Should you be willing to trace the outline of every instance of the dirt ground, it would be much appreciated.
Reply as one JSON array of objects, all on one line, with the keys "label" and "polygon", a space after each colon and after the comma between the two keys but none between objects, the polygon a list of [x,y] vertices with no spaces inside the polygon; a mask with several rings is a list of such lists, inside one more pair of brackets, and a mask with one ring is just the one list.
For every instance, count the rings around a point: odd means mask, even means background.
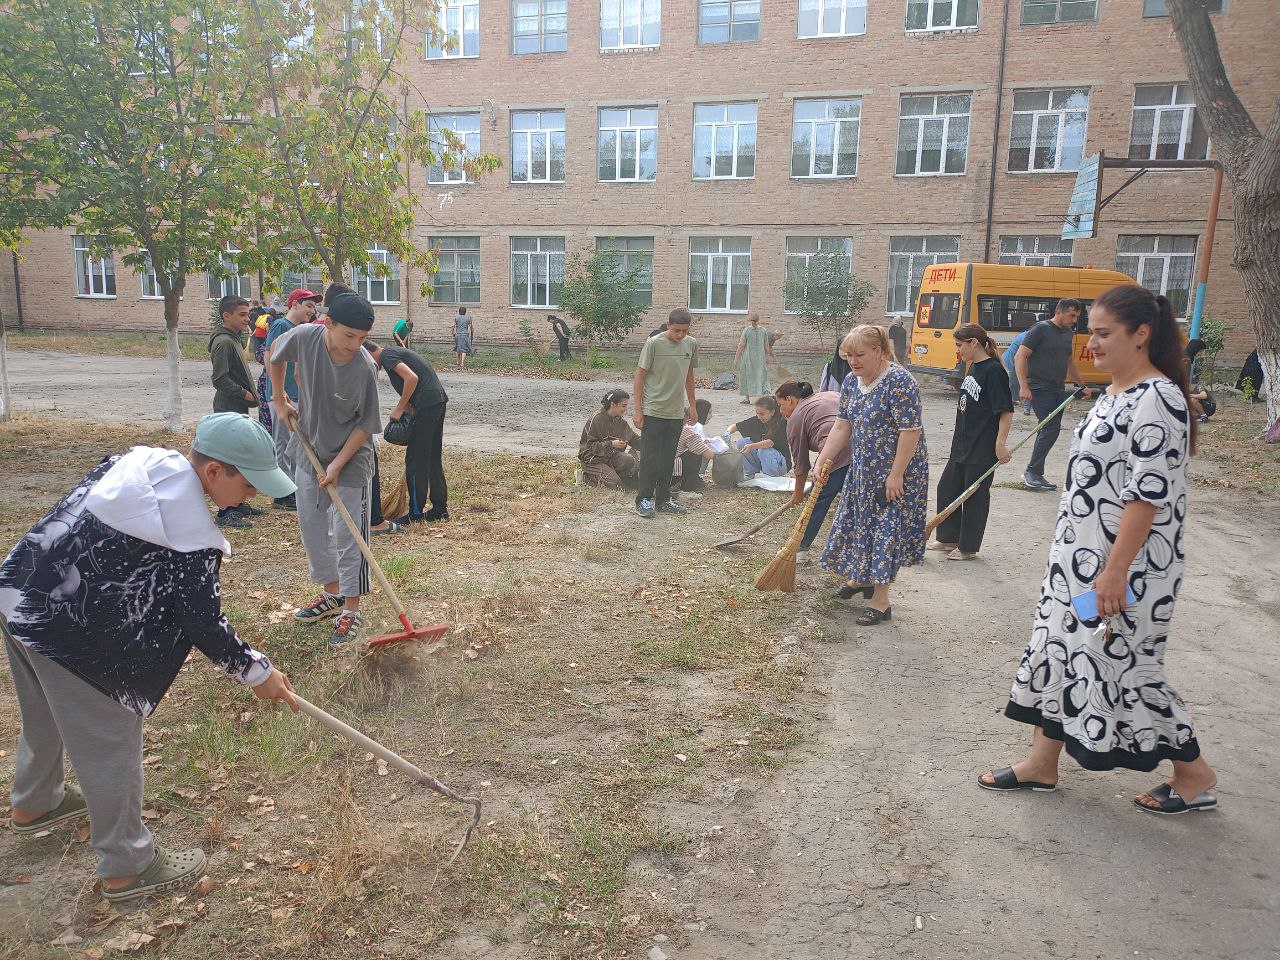
[{"label": "dirt ground", "polygon": [[[328,703],[448,780],[484,793],[487,820],[457,869],[441,866],[462,819],[394,774],[380,780],[372,763],[290,718],[255,709],[234,686],[193,671],[149,726],[148,797],[165,841],[198,840],[213,852],[213,892],[146,905],[111,919],[87,886],[92,854],[79,836],[0,845],[0,955],[112,955],[136,932],[156,937],[143,948],[163,956],[438,956],[463,958],[638,957],[701,960],[1012,956],[1274,960],[1280,953],[1280,820],[1273,808],[1280,763],[1275,690],[1280,677],[1280,561],[1273,461],[1247,462],[1227,440],[1254,429],[1246,414],[1231,411],[1206,431],[1194,465],[1187,562],[1168,666],[1220,779],[1218,812],[1163,820],[1137,812],[1129,801],[1160,775],[1088,773],[1065,763],[1058,793],[1004,796],[977,790],[977,774],[1017,759],[1029,732],[1000,715],[1026,637],[1058,499],[1012,485],[1027,450],[999,478],[983,558],[970,564],[930,559],[901,578],[890,626],[857,629],[823,573],[803,567],[795,596],[760,597],[749,583],[780,541],[781,530],[729,553],[708,546],[777,501],[764,493],[711,491],[685,520],[640,521],[622,497],[570,485],[578,429],[607,385],[447,373],[452,523],[379,548],[416,607],[457,627],[447,655],[385,669],[343,659],[275,617],[304,587],[288,518],[273,516],[233,538],[238,555],[225,574],[231,615]],[[0,529],[7,543],[110,444],[155,441],[163,378],[144,361],[23,353],[11,356],[16,401],[142,427],[105,426],[95,435],[29,418],[0,428]],[[950,443],[951,396],[926,389],[926,435],[935,476]],[[17,710],[0,688],[0,778],[10,775]],[[192,422],[208,392],[198,363],[184,363]],[[711,394],[718,428],[742,411],[733,395]],[[1066,438],[1056,447],[1047,475],[1061,478]]]}]

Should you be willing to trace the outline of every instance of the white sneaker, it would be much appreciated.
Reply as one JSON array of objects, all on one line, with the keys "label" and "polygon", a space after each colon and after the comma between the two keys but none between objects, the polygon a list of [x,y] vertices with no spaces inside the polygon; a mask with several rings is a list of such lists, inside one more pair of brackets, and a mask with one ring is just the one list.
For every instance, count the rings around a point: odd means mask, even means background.
[{"label": "white sneaker", "polygon": [[805,549],[798,549],[796,555],[796,561],[798,565],[808,565],[812,560],[810,549]]}]

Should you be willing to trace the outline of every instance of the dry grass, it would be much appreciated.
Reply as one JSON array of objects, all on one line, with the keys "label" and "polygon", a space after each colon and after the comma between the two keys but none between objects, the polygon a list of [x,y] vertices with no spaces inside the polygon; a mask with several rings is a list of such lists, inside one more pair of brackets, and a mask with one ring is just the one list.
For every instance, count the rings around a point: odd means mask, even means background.
[{"label": "dry grass", "polygon": [[[303,694],[446,781],[483,796],[486,817],[456,867],[444,867],[465,814],[394,772],[381,777],[374,761],[301,717],[265,708],[194,656],[147,730],[148,803],[165,844],[201,844],[213,854],[219,888],[201,897],[151,902],[98,933],[89,933],[94,896],[68,902],[0,937],[0,954],[54,955],[48,917],[69,910],[85,949],[125,930],[151,932],[173,960],[237,956],[414,957],[441,950],[461,932],[487,939],[493,956],[622,957],[680,920],[633,865],[683,856],[685,820],[669,816],[730,776],[765,776],[801,738],[790,707],[802,673],[774,666],[775,640],[807,615],[795,597],[762,596],[749,588],[759,557],[713,552],[703,545],[767,498],[707,496],[686,524],[660,526],[631,519],[625,498],[572,487],[572,461],[450,453],[446,458],[453,522],[419,527],[375,546],[417,621],[447,620],[455,628],[445,653],[417,659],[411,646],[368,655],[330,649],[325,631],[294,626],[285,611],[310,593],[292,516],[273,512],[231,535],[236,555],[223,567],[224,603],[234,624],[285,669]],[[9,542],[103,455],[137,442],[164,442],[161,434],[95,424],[92,438],[54,422],[27,416],[0,426],[0,456],[6,464],[0,527]],[[0,839],[0,857],[47,883],[46,852]],[[92,866],[91,850],[72,842],[59,883],[77,884]],[[8,686],[0,686],[0,742],[13,743],[18,715]],[[373,632],[393,622],[381,595],[367,603]],[[392,483],[400,466],[388,456],[383,473]]]},{"label": "dry grass", "polygon": [[[153,334],[131,333],[124,334],[110,333],[44,331],[40,332],[16,332],[9,330],[6,340],[8,349],[85,354],[89,355],[161,358],[167,355],[167,343],[163,330]],[[184,334],[178,338],[182,359],[208,359],[206,337]]]},{"label": "dry grass", "polygon": [[1201,426],[1198,457],[1202,457],[1215,467],[1217,476],[1200,479],[1208,485],[1249,490],[1266,495],[1280,494],[1280,444],[1265,444],[1259,438],[1267,427],[1267,412],[1265,403],[1247,404],[1234,397],[1223,394],[1219,399],[1218,411],[1208,424]]}]

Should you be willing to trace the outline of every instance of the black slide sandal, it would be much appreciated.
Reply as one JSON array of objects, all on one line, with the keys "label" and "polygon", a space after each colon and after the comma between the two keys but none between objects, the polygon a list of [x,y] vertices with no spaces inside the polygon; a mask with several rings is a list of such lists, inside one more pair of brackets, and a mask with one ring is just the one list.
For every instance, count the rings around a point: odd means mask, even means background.
[{"label": "black slide sandal", "polygon": [[872,607],[868,606],[863,611],[861,615],[854,619],[854,623],[861,626],[871,626],[891,621],[892,617],[892,607],[888,608],[884,611],[880,611]]},{"label": "black slide sandal", "polygon": [[980,787],[987,790],[999,792],[1011,792],[1027,790],[1035,792],[1055,792],[1058,785],[1034,781],[1019,781],[1011,766],[998,770],[991,770],[993,783],[986,783],[980,775],[977,781]]},{"label": "black slide sandal", "polygon": [[1211,810],[1217,807],[1218,801],[1212,791],[1205,791],[1188,803],[1168,783],[1164,783],[1146,792],[1159,803],[1159,807],[1151,807],[1134,798],[1134,804],[1140,809],[1151,814],[1169,816],[1191,812]]}]

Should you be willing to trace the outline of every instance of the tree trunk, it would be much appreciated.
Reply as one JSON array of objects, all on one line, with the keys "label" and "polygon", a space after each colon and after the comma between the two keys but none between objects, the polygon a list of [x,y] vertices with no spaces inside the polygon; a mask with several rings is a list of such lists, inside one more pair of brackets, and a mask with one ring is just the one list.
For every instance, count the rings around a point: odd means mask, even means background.
[{"label": "tree trunk", "polygon": [[0,422],[8,420],[12,414],[11,393],[7,367],[7,333],[4,318],[0,314]]},{"label": "tree trunk", "polygon": [[1242,277],[1244,297],[1252,322],[1260,361],[1263,368],[1269,425],[1280,419],[1280,308],[1280,275],[1273,266],[1280,261],[1280,184],[1257,184],[1257,193],[1251,176],[1235,194],[1235,248],[1233,260]]},{"label": "tree trunk", "polygon": [[166,430],[177,433],[183,431],[181,382],[179,361],[181,356],[178,335],[178,310],[182,292],[178,288],[166,292],[164,304],[167,346],[167,365],[169,384],[168,400],[164,410],[164,425]]}]

